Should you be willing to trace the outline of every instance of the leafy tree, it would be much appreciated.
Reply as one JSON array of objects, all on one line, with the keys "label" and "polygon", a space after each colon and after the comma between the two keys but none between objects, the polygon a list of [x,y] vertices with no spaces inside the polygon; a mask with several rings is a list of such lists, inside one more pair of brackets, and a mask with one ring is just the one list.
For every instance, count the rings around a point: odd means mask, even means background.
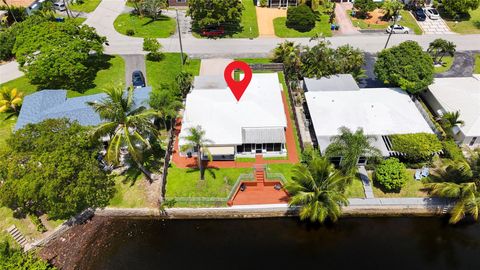
[{"label": "leafy tree", "polygon": [[111,164],[116,165],[120,164],[120,157],[122,154],[122,149],[126,149],[132,162],[145,176],[150,183],[153,181],[153,175],[144,165],[145,160],[144,153],[152,147],[150,141],[157,142],[159,139],[158,132],[152,121],[154,118],[160,116],[159,113],[153,110],[148,110],[143,106],[136,107],[133,98],[133,91],[130,87],[125,94],[123,86],[116,86],[104,90],[108,97],[99,102],[92,102],[88,103],[100,116],[105,122],[94,129],[91,136],[95,139],[108,135],[110,139],[106,154],[106,160]]},{"label": "leafy tree", "polygon": [[388,20],[395,16],[396,16],[397,12],[402,9],[404,5],[401,1],[397,0],[385,0],[382,5],[382,9],[384,10],[384,18],[382,19]]},{"label": "leafy tree", "polygon": [[[150,106],[160,114],[163,121],[165,129],[168,127],[167,122],[169,121],[173,121],[176,117],[180,109],[183,108],[183,104],[181,100],[177,94],[172,90],[173,86],[172,85],[162,84],[159,91],[153,91],[150,95]],[[173,123],[170,123],[170,126],[173,126]]]},{"label": "leafy tree", "polygon": [[10,111],[16,114],[18,113],[20,107],[23,100],[23,93],[19,92],[16,88],[10,89],[7,87],[3,87],[0,91],[0,113],[6,112]]},{"label": "leafy tree", "polygon": [[212,156],[207,146],[213,142],[205,137],[205,132],[200,125],[196,127],[192,127],[188,129],[189,135],[184,137],[187,143],[181,147],[181,151],[184,152],[192,150],[197,152],[197,157],[198,167],[200,171],[200,180],[204,180],[204,171],[202,159],[204,155],[207,155],[210,161],[212,160]]},{"label": "leafy tree", "polygon": [[376,181],[387,191],[399,191],[404,186],[408,179],[408,175],[406,170],[406,166],[397,159],[395,158],[390,158],[383,161],[376,167],[374,176]]},{"label": "leafy tree", "polygon": [[356,79],[360,78],[365,77],[365,71],[363,67],[365,63],[364,54],[360,49],[356,49],[349,45],[342,45],[335,50],[333,58],[336,59],[333,65],[333,74],[350,74]]},{"label": "leafy tree", "polygon": [[182,71],[174,77],[178,88],[181,94],[182,99],[183,98],[186,98],[187,94],[190,92],[193,82],[193,75],[190,73],[186,71]]},{"label": "leafy tree", "polygon": [[15,43],[16,33],[14,32],[14,28],[13,26],[11,27],[6,29],[2,31],[0,31],[0,60],[4,60],[5,61],[10,59],[14,56],[13,52],[13,48]]},{"label": "leafy tree", "polygon": [[32,253],[24,253],[19,249],[11,247],[8,241],[0,242],[0,269],[18,269],[41,270],[55,270],[56,268],[52,266],[47,262],[43,261]]},{"label": "leafy tree", "polygon": [[[103,44],[107,39],[96,34],[94,28],[84,25],[80,25],[73,20],[67,20],[63,23],[59,23],[42,18],[39,16],[32,16],[22,23],[27,22],[28,27],[22,27],[23,29],[17,33],[15,44],[13,50],[20,65],[21,69],[25,72],[31,83],[54,89],[61,88],[73,89],[78,88],[84,89],[84,85],[90,83],[93,79],[91,75],[94,66],[98,64],[95,61],[102,58],[97,57],[91,52],[95,52],[97,56],[101,56],[103,52]],[[30,23],[31,20],[36,23]]]},{"label": "leafy tree", "polygon": [[434,41],[429,44],[429,49],[426,51],[432,56],[434,64],[441,64],[444,56],[449,55],[453,57],[456,50],[456,45],[452,42],[442,39],[435,39]]},{"label": "leafy tree", "polygon": [[408,92],[414,94],[418,93],[426,89],[429,85],[433,83],[434,73],[433,61],[429,54],[423,51],[421,47],[415,41],[405,41],[399,45],[382,51],[378,54],[378,58],[374,70],[377,77],[384,83],[399,87]]},{"label": "leafy tree", "polygon": [[325,158],[318,155],[313,155],[305,163],[295,165],[292,171],[293,174],[292,179],[288,180],[285,187],[291,197],[289,204],[291,206],[300,206],[300,219],[323,223],[327,219],[336,222],[341,215],[342,206],[348,206],[348,200],[344,193],[345,188],[349,181],[350,177],[344,176],[340,171],[336,170],[332,164]]},{"label": "leafy tree", "polygon": [[342,126],[339,130],[340,135],[332,137],[330,144],[325,151],[325,155],[329,158],[336,157],[341,157],[340,167],[343,173],[347,175],[352,175],[356,173],[358,161],[360,157],[373,157],[380,156],[381,154],[380,150],[371,145],[371,141],[376,140],[376,137],[367,135],[364,134],[363,129],[359,128],[354,134],[350,129]]},{"label": "leafy tree", "polygon": [[154,38],[144,38],[143,45],[143,50],[148,52],[147,57],[148,60],[153,61],[159,61],[163,58],[164,54],[160,51],[162,47],[162,45]]},{"label": "leafy tree", "polygon": [[480,5],[480,0],[443,0],[442,5],[444,9],[451,17],[455,17],[459,15],[460,14],[467,14],[471,10],[476,10]]},{"label": "leafy tree", "polygon": [[397,151],[404,154],[406,159],[411,162],[422,162],[430,160],[434,155],[442,150],[442,144],[434,134],[426,133],[415,133],[413,134],[403,134],[391,135],[390,137],[392,144],[392,150]]},{"label": "leafy tree", "polygon": [[298,80],[301,67],[302,63],[300,57],[301,49],[299,45],[287,40],[281,43],[274,49],[273,54],[272,61],[278,63],[283,63],[285,69],[286,75],[289,80]]},{"label": "leafy tree", "polygon": [[228,26],[228,28],[239,29],[242,15],[244,8],[242,2],[239,0],[232,0],[228,1],[222,0],[188,0],[188,6],[187,15],[191,17],[193,29],[201,29],[211,27]]},{"label": "leafy tree", "polygon": [[301,4],[301,5],[289,7],[287,11],[286,24],[287,28],[292,28],[298,31],[303,32],[307,32],[314,28],[316,21],[316,17],[311,8],[305,4]]},{"label": "leafy tree", "polygon": [[449,137],[453,137],[454,136],[453,129],[455,127],[462,126],[465,124],[463,120],[460,120],[460,114],[459,110],[454,112],[448,112],[443,115],[442,116],[439,121],[443,129],[445,130]]},{"label": "leafy tree", "polygon": [[103,207],[107,205],[114,192],[114,184],[112,179],[108,178],[100,168],[97,158],[100,147],[98,142],[92,142],[87,135],[88,130],[75,122],[70,122],[65,119],[49,119],[37,124],[30,124],[14,133],[7,141],[8,146],[0,155],[0,183],[0,205],[8,207],[17,212],[24,214],[46,213],[52,219],[65,219],[80,212],[89,207]]},{"label": "leafy tree", "polygon": [[143,0],[142,3],[142,7],[144,11],[144,14],[153,19],[154,21],[158,19],[158,17],[161,13],[162,9],[164,9],[168,7],[168,1],[166,0]]},{"label": "leafy tree", "polygon": [[143,5],[144,0],[128,0],[127,2],[131,3],[134,9],[134,13],[139,15],[141,16],[145,15],[143,13],[142,3]]},{"label": "leafy tree", "polygon": [[354,4],[353,6],[356,11],[357,17],[362,18],[364,18],[368,16],[368,13],[374,10],[375,10],[376,6],[375,2],[372,0],[355,0]]}]

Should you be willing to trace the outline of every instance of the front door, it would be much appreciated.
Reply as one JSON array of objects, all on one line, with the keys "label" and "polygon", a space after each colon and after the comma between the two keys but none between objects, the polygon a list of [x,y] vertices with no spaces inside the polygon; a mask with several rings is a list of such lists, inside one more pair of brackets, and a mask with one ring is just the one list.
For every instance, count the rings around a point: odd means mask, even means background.
[{"label": "front door", "polygon": [[262,144],[256,144],[256,153],[262,153]]}]

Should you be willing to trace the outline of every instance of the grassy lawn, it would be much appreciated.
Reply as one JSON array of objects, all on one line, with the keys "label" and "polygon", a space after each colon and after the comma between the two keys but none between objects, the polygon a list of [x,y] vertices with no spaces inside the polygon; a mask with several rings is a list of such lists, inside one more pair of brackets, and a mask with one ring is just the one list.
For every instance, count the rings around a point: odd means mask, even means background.
[{"label": "grassy lawn", "polygon": [[447,16],[442,16],[449,27],[452,31],[462,34],[479,34],[480,32],[480,8],[470,12],[470,17],[462,20],[463,19],[457,19],[458,23],[455,23],[456,20],[447,18]]},{"label": "grassy lawn", "polygon": [[[412,16],[410,12],[405,10],[401,10],[400,13],[402,17],[402,19],[397,23],[403,26],[407,27],[414,31],[415,34],[419,35],[423,33],[423,32],[413,16]],[[391,23],[379,24],[369,24],[363,20],[351,16],[351,12],[350,9],[347,13],[352,22],[354,26],[361,28],[359,29],[368,30],[382,30],[387,28]]]},{"label": "grassy lawn", "polygon": [[0,113],[0,149],[2,149],[7,146],[6,145],[6,139],[11,135],[12,131],[17,119],[16,117],[12,117],[7,120],[3,120],[6,116],[6,114],[2,113]]},{"label": "grassy lawn", "polygon": [[41,236],[36,230],[35,226],[31,222],[29,218],[18,219],[13,217],[13,211],[8,208],[4,207],[0,207],[0,242],[11,237],[9,235],[5,230],[12,225],[15,225],[18,229],[27,239],[27,240]]},{"label": "grassy lawn", "polygon": [[161,16],[155,21],[148,17],[141,17],[137,15],[129,14],[120,14],[114,22],[114,26],[117,32],[126,35],[128,29],[134,30],[134,37],[155,38],[165,38],[170,36],[174,34],[176,26],[176,22],[173,18],[166,16]]},{"label": "grassy lawn", "polygon": [[[164,59],[158,62],[146,61],[147,79],[148,83],[154,88],[158,88],[163,83],[173,83],[175,77],[182,69],[181,62],[180,53],[164,53]],[[183,67],[184,70],[190,72],[194,75],[198,75],[200,68],[200,59],[189,59]]]},{"label": "grassy lawn", "polygon": [[126,181],[126,177],[116,177],[115,182],[115,186],[116,192],[113,198],[110,200],[109,207],[128,208],[135,208],[148,207],[147,197],[146,190],[146,183],[144,179],[143,181],[142,175],[139,175],[134,182],[130,181]]},{"label": "grassy lawn", "polygon": [[349,198],[365,198],[365,194],[361,180],[356,177],[355,177],[351,185],[347,187],[345,191],[345,195]]},{"label": "grassy lawn", "polygon": [[480,74],[480,54],[477,54],[475,57],[475,61],[474,74]]},{"label": "grassy lawn", "polygon": [[272,63],[271,59],[269,58],[239,58],[234,60],[242,61],[248,64],[265,64]]},{"label": "grassy lawn", "polygon": [[256,11],[255,7],[254,2],[253,0],[245,0],[247,1],[242,1],[244,5],[245,8],[242,14],[241,24],[242,28],[242,31],[238,33],[233,34],[232,37],[235,38],[255,38],[259,36],[259,32],[258,28]]},{"label": "grassy lawn", "polygon": [[[398,193],[394,192],[385,192],[379,187],[377,183],[373,180],[373,191],[375,197],[384,198],[388,198],[411,197],[426,197],[427,193],[421,190],[424,188],[423,182],[414,180],[415,170],[409,169],[408,174],[410,175],[408,180],[404,187]],[[369,172],[370,179],[373,179],[372,176],[371,172]]]},{"label": "grassy lawn", "polygon": [[329,15],[322,15],[320,21],[316,21],[316,26],[311,30],[307,32],[300,32],[294,29],[288,28],[286,25],[286,17],[278,17],[273,20],[275,32],[275,36],[284,38],[293,37],[291,38],[298,37],[311,37],[316,34],[323,34],[323,36],[329,37],[333,35],[330,29],[330,24],[328,23],[329,19]]},{"label": "grassy lawn", "polygon": [[294,166],[294,164],[282,163],[284,164],[268,164],[267,168],[268,172],[273,173],[279,173],[283,174],[286,180],[290,180],[293,174],[292,175],[292,170]]},{"label": "grassy lawn", "polygon": [[11,89],[12,88],[17,88],[17,90],[21,92],[25,95],[27,95],[37,91],[38,87],[35,85],[31,84],[27,77],[26,76],[22,76],[22,77],[12,80],[2,84],[0,84],[0,88],[5,86]]},{"label": "grassy lawn", "polygon": [[434,68],[434,72],[437,73],[442,73],[448,71],[451,67],[453,63],[454,59],[454,57],[446,56],[442,58],[443,65],[441,66],[435,66]]},{"label": "grassy lawn", "polygon": [[82,4],[78,4],[74,3],[75,4],[69,4],[69,8],[74,11],[87,12],[85,13],[93,12],[97,7],[100,4],[101,0],[83,0],[83,2]]}]

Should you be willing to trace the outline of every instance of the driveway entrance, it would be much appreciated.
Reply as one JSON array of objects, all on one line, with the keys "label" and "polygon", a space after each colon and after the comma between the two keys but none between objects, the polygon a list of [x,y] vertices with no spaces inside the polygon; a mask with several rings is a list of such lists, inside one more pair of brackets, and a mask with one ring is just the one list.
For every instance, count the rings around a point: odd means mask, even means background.
[{"label": "driveway entrance", "polygon": [[278,17],[286,17],[286,9],[282,9],[261,7],[256,7],[257,19],[257,21],[259,29],[259,37],[275,37],[275,33],[274,29],[273,20]]},{"label": "driveway entrance", "polygon": [[424,34],[454,34],[449,28],[446,24],[443,19],[433,20],[427,17],[425,21],[419,21],[418,23],[424,32]]}]

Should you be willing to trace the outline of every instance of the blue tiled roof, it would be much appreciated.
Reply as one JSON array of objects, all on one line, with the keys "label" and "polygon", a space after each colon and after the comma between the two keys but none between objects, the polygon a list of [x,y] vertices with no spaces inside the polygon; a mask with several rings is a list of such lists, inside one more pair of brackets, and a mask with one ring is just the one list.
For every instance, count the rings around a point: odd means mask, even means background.
[{"label": "blue tiled roof", "polygon": [[[63,90],[43,90],[25,97],[23,103],[15,128],[17,130],[31,123],[38,123],[46,119],[63,118],[67,118],[73,121],[78,121],[81,125],[88,126],[94,126],[103,123],[99,116],[86,102],[91,102],[100,101],[106,97],[106,94],[100,94],[71,98],[66,98],[67,91]],[[151,87],[145,87],[134,90],[134,107],[137,108],[143,106],[148,108],[149,95],[151,91]]]}]

